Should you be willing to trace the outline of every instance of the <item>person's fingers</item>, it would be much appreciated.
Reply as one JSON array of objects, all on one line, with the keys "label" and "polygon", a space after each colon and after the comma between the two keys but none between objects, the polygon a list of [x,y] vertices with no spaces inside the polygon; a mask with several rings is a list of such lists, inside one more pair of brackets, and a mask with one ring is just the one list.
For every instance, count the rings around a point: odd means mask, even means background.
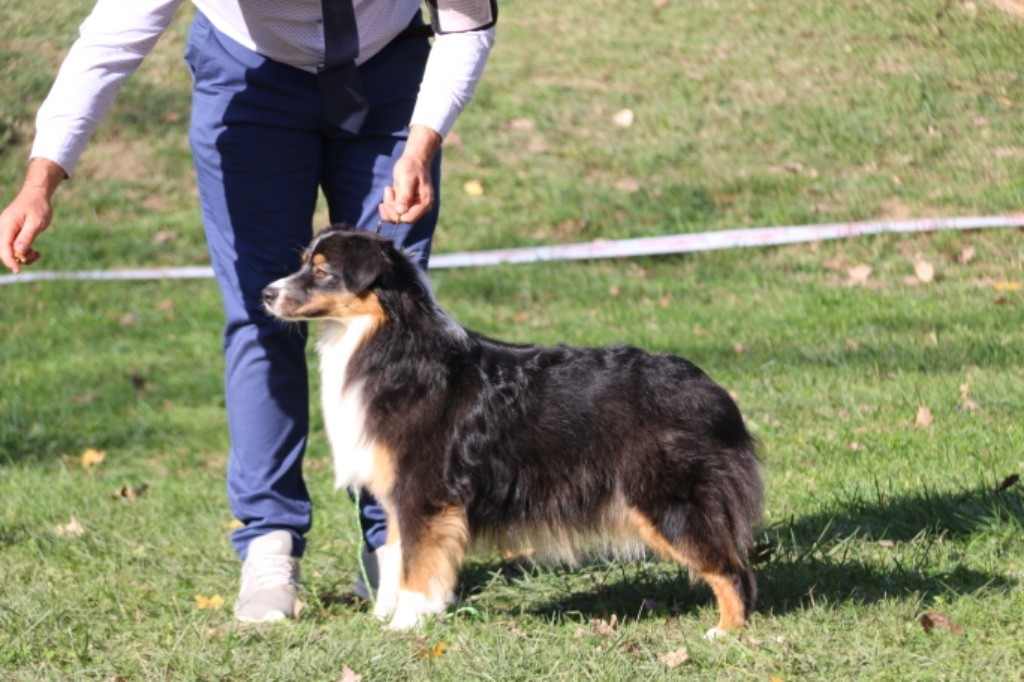
[{"label": "person's fingers", "polygon": [[16,237],[13,246],[13,251],[16,258],[20,257],[25,258],[32,250],[32,246],[37,236],[46,228],[43,222],[38,216],[30,215],[24,221],[21,228]]},{"label": "person's fingers", "polygon": [[413,163],[403,158],[395,165],[393,185],[385,188],[383,201],[379,208],[383,219],[390,222],[412,223],[424,216],[433,206],[433,189],[428,169],[421,164]]},{"label": "person's fingers", "polygon": [[17,200],[0,215],[0,260],[16,274],[20,273],[22,265],[29,265],[37,261],[41,255],[31,247],[38,235],[48,227],[51,214],[48,202],[41,204]]},{"label": "person's fingers", "polygon": [[388,186],[384,188],[382,203],[379,206],[379,212],[383,220],[388,222],[395,223],[400,222],[400,214],[394,209],[395,201],[394,187]]},{"label": "person's fingers", "polygon": [[393,194],[392,208],[400,217],[407,211],[412,198],[412,190],[406,181],[396,178]]},{"label": "person's fingers", "polygon": [[40,259],[41,254],[32,247],[38,235],[48,227],[49,215],[30,214],[24,221],[21,229],[15,239],[13,246],[13,254],[16,261],[22,265],[31,265]]},{"label": "person's fingers", "polygon": [[378,207],[381,219],[386,222],[392,223],[396,223],[400,222],[400,217],[389,205],[382,202]]},{"label": "person's fingers", "polygon": [[415,203],[407,208],[407,210],[401,215],[401,222],[414,223],[426,214],[430,207],[429,204]]},{"label": "person's fingers", "polygon": [[16,217],[12,208],[8,208],[0,216],[0,260],[7,267],[16,274],[20,272],[21,261],[15,252],[15,242],[24,220]]}]

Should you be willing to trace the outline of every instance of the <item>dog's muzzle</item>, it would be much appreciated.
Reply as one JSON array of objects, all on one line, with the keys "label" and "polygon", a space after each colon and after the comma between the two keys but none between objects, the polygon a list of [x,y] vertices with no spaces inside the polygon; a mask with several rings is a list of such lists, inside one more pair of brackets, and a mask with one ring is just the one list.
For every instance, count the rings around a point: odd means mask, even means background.
[{"label": "dog's muzzle", "polygon": [[272,284],[264,288],[262,294],[264,304],[268,306],[272,304],[277,297],[280,291],[280,287]]},{"label": "dog's muzzle", "polygon": [[272,283],[264,288],[262,294],[263,305],[268,311],[272,311],[273,307],[279,296],[283,288],[277,283]]}]

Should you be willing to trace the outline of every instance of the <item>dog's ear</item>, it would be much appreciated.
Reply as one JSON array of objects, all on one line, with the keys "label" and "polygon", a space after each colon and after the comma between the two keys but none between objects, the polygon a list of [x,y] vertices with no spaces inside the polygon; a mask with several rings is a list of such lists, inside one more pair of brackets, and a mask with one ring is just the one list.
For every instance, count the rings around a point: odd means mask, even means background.
[{"label": "dog's ear", "polygon": [[351,239],[345,246],[341,273],[344,286],[349,292],[360,293],[367,290],[386,270],[388,263],[386,255],[380,244],[374,241],[366,239]]}]

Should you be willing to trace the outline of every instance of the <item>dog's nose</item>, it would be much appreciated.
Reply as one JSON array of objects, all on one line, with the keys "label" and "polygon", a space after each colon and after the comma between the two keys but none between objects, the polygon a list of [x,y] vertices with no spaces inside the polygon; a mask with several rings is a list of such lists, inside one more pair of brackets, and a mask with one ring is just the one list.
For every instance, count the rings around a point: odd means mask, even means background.
[{"label": "dog's nose", "polygon": [[263,289],[263,301],[264,305],[269,307],[276,300],[279,291],[279,287],[273,285],[269,285]]}]

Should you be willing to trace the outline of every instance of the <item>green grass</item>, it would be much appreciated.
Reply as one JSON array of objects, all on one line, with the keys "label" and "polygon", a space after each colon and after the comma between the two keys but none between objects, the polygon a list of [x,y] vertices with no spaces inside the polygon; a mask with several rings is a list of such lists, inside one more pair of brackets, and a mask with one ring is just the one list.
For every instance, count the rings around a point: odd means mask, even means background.
[{"label": "green grass", "polygon": [[[1020,679],[1024,673],[1024,495],[1021,484],[993,492],[1007,476],[1024,473],[1024,429],[1019,420],[1024,372],[1024,292],[996,285],[1024,281],[1024,247],[1019,230],[997,230],[860,240],[627,261],[513,266],[434,273],[440,302],[466,325],[512,341],[631,344],[686,355],[734,393],[760,441],[768,494],[759,578],[762,604],[748,631],[715,643],[701,639],[716,617],[708,590],[664,563],[595,563],[576,570],[511,565],[484,554],[466,567],[460,605],[416,634],[392,634],[343,598],[355,577],[358,546],[354,509],[332,486],[322,426],[317,420],[305,470],[318,513],[303,567],[307,606],[300,621],[280,627],[235,629],[228,614],[238,577],[223,486],[227,442],[221,391],[220,304],[213,282],[37,283],[0,288],[0,667],[3,679],[340,679],[344,665],[369,679],[658,679],[681,675],[719,679]],[[1001,213],[1024,206],[1024,21],[985,2],[827,3],[640,3],[629,11],[600,0],[544,6],[504,1],[499,42],[478,97],[457,127],[459,142],[447,148],[440,251],[822,221]],[[54,227],[39,242],[44,269],[66,269],[206,263],[187,150],[188,78],[179,58],[187,24],[184,14],[124,91],[58,202]],[[32,115],[89,4],[81,0],[46,11],[1,6],[0,203],[14,196],[31,136]],[[943,613],[963,630],[925,632],[919,621],[923,612]],[[86,470],[79,459],[88,447],[106,452],[104,463]],[[918,259],[936,266],[933,283],[912,280]],[[691,659],[673,671],[659,657],[682,647]],[[863,263],[874,269],[866,284],[852,284],[847,270]],[[224,597],[220,609],[197,609],[196,595]],[[629,129],[610,122],[626,106],[637,115]],[[144,497],[125,500],[121,488],[149,485]],[[85,531],[76,538],[57,531],[74,518]],[[618,628],[609,637],[591,622],[614,619]],[[470,179],[482,181],[483,197],[462,192]],[[922,405],[935,417],[930,426],[915,423]]]}]

